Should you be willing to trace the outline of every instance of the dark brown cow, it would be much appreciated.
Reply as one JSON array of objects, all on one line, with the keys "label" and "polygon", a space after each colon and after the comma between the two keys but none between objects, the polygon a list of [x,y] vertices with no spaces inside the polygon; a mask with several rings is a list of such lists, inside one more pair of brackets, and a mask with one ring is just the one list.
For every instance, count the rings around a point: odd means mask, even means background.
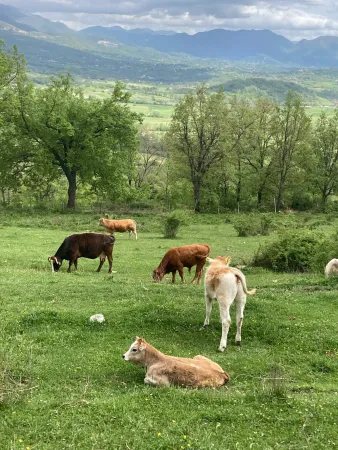
[{"label": "dark brown cow", "polygon": [[161,281],[165,274],[172,273],[172,283],[175,282],[176,271],[178,271],[182,282],[184,282],[184,277],[183,268],[185,267],[189,268],[189,272],[194,265],[196,265],[196,272],[192,282],[193,284],[197,278],[197,284],[201,283],[200,282],[203,270],[207,257],[210,253],[210,247],[206,244],[192,244],[190,245],[171,248],[164,256],[160,264],[153,272],[152,278],[156,281]]},{"label": "dark brown cow", "polygon": [[115,241],[115,236],[99,233],[84,233],[80,234],[74,234],[65,238],[55,255],[48,258],[52,266],[52,271],[58,272],[62,264],[63,260],[68,260],[69,262],[68,272],[70,272],[73,263],[77,271],[77,260],[81,257],[92,259],[100,258],[100,263],[97,272],[100,272],[101,268],[107,256],[109,263],[109,269],[108,273],[112,273],[112,266],[113,258],[112,254]]}]

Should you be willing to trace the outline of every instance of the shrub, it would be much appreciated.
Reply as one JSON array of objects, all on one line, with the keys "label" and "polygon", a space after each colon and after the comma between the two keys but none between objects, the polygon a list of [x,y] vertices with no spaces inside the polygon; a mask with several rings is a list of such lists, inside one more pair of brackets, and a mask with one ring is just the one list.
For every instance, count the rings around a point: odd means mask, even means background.
[{"label": "shrub", "polygon": [[261,235],[267,235],[270,233],[272,225],[272,219],[270,215],[266,214],[260,215],[248,215],[238,216],[233,222],[234,227],[240,237],[252,236]]},{"label": "shrub", "polygon": [[296,271],[304,272],[311,271],[322,271],[330,258],[328,254],[334,252],[335,247],[333,238],[328,238],[322,234],[312,231],[303,229],[300,231],[291,231],[280,234],[278,240],[259,249],[253,260],[253,265],[259,266],[277,271],[287,271],[285,272]]},{"label": "shrub", "polygon": [[164,224],[164,237],[167,238],[175,238],[177,235],[179,228],[181,225],[185,225],[187,222],[186,212],[177,210],[178,211],[173,211],[170,215],[166,217]]}]

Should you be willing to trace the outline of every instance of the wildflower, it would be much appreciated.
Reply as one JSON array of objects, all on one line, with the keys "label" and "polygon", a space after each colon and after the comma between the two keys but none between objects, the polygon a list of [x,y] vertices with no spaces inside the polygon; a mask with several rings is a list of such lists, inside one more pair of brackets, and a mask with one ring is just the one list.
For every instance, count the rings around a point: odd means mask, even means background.
[{"label": "wildflower", "polygon": [[161,436],[161,433],[159,432],[158,431],[157,436]]},{"label": "wildflower", "polygon": [[21,443],[24,441],[22,439],[18,439],[18,442]]},{"label": "wildflower", "polygon": [[185,435],[182,437],[185,439],[187,439],[187,436]]},{"label": "wildflower", "polygon": [[176,423],[176,420],[172,419],[172,423]]}]

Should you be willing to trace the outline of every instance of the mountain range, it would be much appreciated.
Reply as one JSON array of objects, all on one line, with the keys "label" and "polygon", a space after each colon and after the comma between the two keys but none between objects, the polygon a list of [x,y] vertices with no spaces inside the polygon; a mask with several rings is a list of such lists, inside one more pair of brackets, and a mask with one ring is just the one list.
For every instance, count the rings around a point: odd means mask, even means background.
[{"label": "mountain range", "polygon": [[27,14],[12,6],[0,4],[0,39],[4,40],[8,46],[16,45],[26,58],[30,69],[34,72],[49,74],[67,70],[76,75],[91,78],[118,78],[128,80],[147,80],[167,82],[208,80],[213,76],[216,69],[231,62],[265,64],[283,66],[325,68],[338,68],[338,37],[323,36],[316,39],[293,42],[268,30],[246,30],[232,31],[220,29],[197,33],[192,35],[170,31],[155,31],[147,29],[127,30],[117,26],[108,28],[97,26],[75,31],[60,22],[53,22],[35,14]]}]

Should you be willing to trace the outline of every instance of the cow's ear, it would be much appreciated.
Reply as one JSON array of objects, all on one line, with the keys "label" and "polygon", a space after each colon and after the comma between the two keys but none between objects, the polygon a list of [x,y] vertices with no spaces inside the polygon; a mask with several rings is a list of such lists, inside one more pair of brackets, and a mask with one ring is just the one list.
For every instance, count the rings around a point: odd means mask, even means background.
[{"label": "cow's ear", "polygon": [[230,264],[231,260],[231,257],[229,256],[225,258],[227,264]]},{"label": "cow's ear", "polygon": [[48,257],[48,261],[51,262],[51,257]]}]

